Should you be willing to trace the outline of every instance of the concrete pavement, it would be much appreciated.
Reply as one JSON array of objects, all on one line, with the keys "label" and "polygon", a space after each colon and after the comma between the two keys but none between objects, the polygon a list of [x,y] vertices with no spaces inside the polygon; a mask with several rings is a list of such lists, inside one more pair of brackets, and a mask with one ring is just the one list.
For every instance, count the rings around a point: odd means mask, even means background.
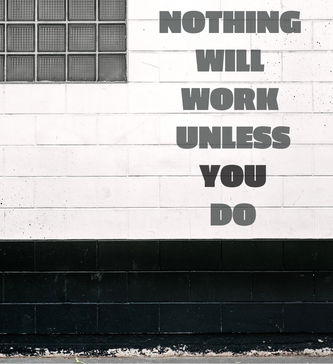
[{"label": "concrete pavement", "polygon": [[273,364],[308,364],[316,363],[325,364],[333,364],[333,356],[325,357],[295,356],[256,357],[249,357],[236,356],[232,357],[196,357],[198,358],[191,357],[153,358],[83,358],[79,357],[59,358],[30,357],[10,358],[0,358],[0,364],[146,364],[144,363],[151,364],[195,364],[204,363],[211,364],[215,363],[228,364],[252,364],[257,363],[262,364],[266,363]]}]

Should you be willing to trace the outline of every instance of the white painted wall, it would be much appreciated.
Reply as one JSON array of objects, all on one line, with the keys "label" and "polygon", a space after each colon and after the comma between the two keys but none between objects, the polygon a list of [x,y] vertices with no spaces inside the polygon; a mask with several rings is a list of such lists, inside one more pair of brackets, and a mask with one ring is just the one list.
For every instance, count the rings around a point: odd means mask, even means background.
[{"label": "white painted wall", "polygon": [[[128,0],[128,84],[0,84],[0,174],[0,239],[79,239],[254,238],[325,238],[333,236],[333,118],[333,0],[241,0],[233,1],[211,0]],[[302,34],[210,34],[206,31],[199,34],[159,34],[159,10],[200,10],[274,10],[278,11],[297,10],[302,13]],[[291,146],[286,150],[233,149],[180,149],[176,144],[176,126],[276,126],[285,125],[290,127]],[[279,112],[188,112],[182,110],[181,87],[252,87],[275,87],[279,89]],[[197,73],[195,49],[215,49],[261,49],[265,73]],[[254,189],[244,185],[235,189],[223,187],[220,183],[214,188],[205,188],[199,164],[267,165],[267,181],[265,187]],[[232,223],[222,227],[210,226],[210,203],[224,203],[234,206],[240,203],[251,203],[257,208],[257,218],[253,225],[244,228]]]}]

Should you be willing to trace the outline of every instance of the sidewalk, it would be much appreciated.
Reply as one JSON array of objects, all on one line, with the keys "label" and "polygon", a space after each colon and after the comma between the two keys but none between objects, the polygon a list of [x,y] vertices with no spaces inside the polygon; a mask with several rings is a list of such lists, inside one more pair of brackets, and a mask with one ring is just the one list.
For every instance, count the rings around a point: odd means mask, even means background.
[{"label": "sidewalk", "polygon": [[274,357],[236,357],[206,358],[208,357],[188,358],[107,358],[77,358],[73,357],[69,358],[45,358],[41,357],[37,358],[32,357],[12,358],[0,358],[0,364],[143,364],[145,363],[150,364],[154,363],[171,364],[197,364],[201,363],[244,364],[264,363],[281,364],[279,363],[285,364],[300,363],[305,364],[310,363],[333,364],[333,357],[310,357],[306,356]]}]

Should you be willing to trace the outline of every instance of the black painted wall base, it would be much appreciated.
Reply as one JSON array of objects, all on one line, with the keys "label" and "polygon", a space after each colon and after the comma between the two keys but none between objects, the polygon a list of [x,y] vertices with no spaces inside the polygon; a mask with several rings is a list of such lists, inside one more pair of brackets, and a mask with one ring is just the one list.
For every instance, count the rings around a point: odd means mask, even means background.
[{"label": "black painted wall base", "polygon": [[333,333],[333,241],[291,241],[265,240],[253,241],[188,240],[184,241],[20,241],[0,242],[0,334],[35,334],[39,335],[52,334],[102,335],[115,334],[152,334],[291,333]]},{"label": "black painted wall base", "polygon": [[207,334],[149,335],[142,334],[138,335],[0,335],[0,352],[8,356],[21,355],[34,356],[51,355],[57,353],[75,355],[75,354],[91,356],[113,356],[120,351],[135,350],[138,355],[150,355],[149,351],[162,354],[171,350],[179,353],[192,354],[206,354],[210,352],[218,354],[226,353],[233,354],[244,354],[253,351],[268,352],[278,355],[300,355],[309,354],[309,350],[317,350],[328,353],[327,348],[331,348],[333,353],[333,335],[305,334]]}]

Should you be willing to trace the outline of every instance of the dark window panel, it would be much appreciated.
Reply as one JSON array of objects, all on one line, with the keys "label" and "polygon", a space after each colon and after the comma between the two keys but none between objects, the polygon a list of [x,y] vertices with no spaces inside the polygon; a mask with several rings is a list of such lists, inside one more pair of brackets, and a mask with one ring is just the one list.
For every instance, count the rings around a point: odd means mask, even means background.
[{"label": "dark window panel", "polygon": [[118,21],[125,20],[126,15],[125,0],[99,0],[99,20],[107,21],[111,20],[112,21],[116,20]]},{"label": "dark window panel", "polygon": [[84,51],[96,51],[96,30],[95,25],[85,24],[70,24],[69,27],[69,52]]},{"label": "dark window panel", "polygon": [[157,333],[159,330],[159,309],[157,304],[131,304],[123,305],[119,304],[115,305],[111,304],[102,304],[98,306],[98,325],[100,334],[123,334],[146,333]]},{"label": "dark window panel", "polygon": [[8,20],[11,21],[33,21],[35,18],[35,13],[34,0],[7,0],[8,2]]},{"label": "dark window panel", "polygon": [[30,82],[34,81],[34,66],[35,68],[34,56],[18,56],[7,56],[7,71],[6,80],[9,81],[30,81]]},{"label": "dark window panel", "polygon": [[38,50],[42,52],[60,52],[66,50],[66,32],[65,25],[38,25]]},{"label": "dark window panel", "polygon": [[95,11],[95,0],[69,0],[69,20],[95,20],[96,16]]},{"label": "dark window panel", "polygon": [[99,25],[99,51],[103,52],[118,51],[126,51],[126,25],[113,24],[115,25]]},{"label": "dark window panel", "polygon": [[17,24],[19,25],[8,25],[7,30],[7,52],[33,52],[35,48],[34,43],[34,25],[23,25]]},{"label": "dark window panel", "polygon": [[72,56],[68,56],[68,81],[96,81],[96,60],[94,55],[74,55]]},{"label": "dark window panel", "polygon": [[51,55],[53,56],[38,56],[38,69],[37,73],[38,75],[38,81],[65,81],[65,56],[57,56]]},{"label": "dark window panel", "polygon": [[99,55],[99,62],[98,81],[126,81],[126,59],[125,55]]},{"label": "dark window panel", "polygon": [[65,0],[38,0],[38,20],[65,20]]}]

